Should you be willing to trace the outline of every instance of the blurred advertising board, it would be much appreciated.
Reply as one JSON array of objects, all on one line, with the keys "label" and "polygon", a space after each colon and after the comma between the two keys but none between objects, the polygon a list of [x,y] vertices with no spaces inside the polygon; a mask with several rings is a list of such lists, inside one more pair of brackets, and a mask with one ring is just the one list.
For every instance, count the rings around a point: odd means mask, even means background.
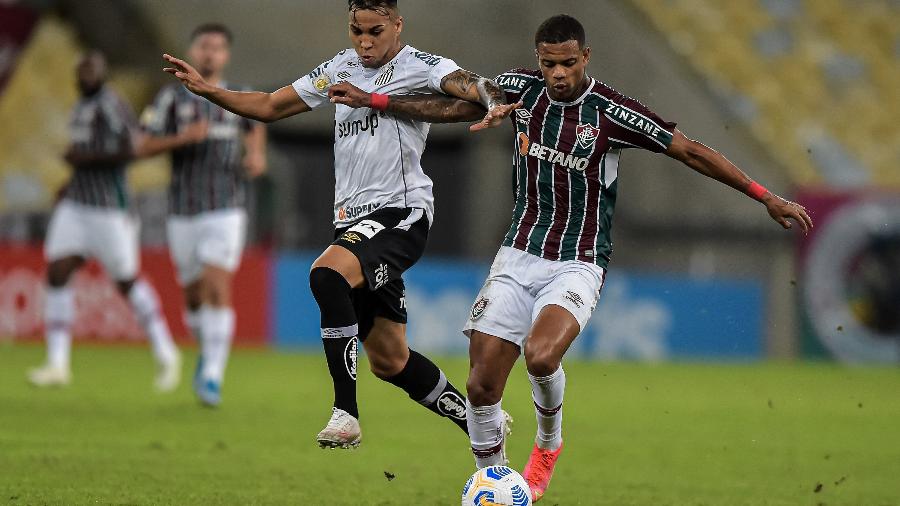
[{"label": "blurred advertising board", "polygon": [[[763,286],[757,281],[717,279],[700,281],[681,276],[647,275],[612,270],[609,274],[597,308],[589,324],[573,345],[572,354],[592,358],[642,360],[691,359],[735,360],[761,358],[763,354]],[[460,331],[488,271],[488,264],[422,260],[405,275],[410,318],[408,332],[412,348],[435,353],[466,353],[468,342]],[[279,346],[320,348],[318,308],[308,288],[308,273],[315,255],[294,254],[278,256],[275,265],[275,308],[275,341]]]},{"label": "blurred advertising board", "polygon": [[800,296],[803,310],[802,325],[805,355],[815,357],[829,356],[848,363],[865,363],[869,362],[900,363],[900,194],[877,191],[840,192],[821,190],[806,190],[799,194],[798,201],[806,206],[817,225],[802,242],[799,249],[799,265],[803,281]]},{"label": "blurred advertising board", "polygon": [[2,95],[5,86],[14,71],[18,55],[23,50],[30,35],[38,19],[37,11],[19,4],[14,1],[0,2],[0,95]]},{"label": "blurred advertising board", "polygon": [[[43,305],[46,267],[41,248],[37,246],[18,246],[0,245],[0,339],[38,340],[42,338],[43,326]],[[98,265],[92,262],[74,276],[71,282],[75,290],[77,316],[73,330],[78,340],[100,343],[123,343],[144,341],[145,337],[136,322],[128,304],[120,295]],[[271,334],[269,325],[270,265],[268,252],[250,249],[246,252],[234,283],[234,300],[237,316],[237,343],[247,345],[264,345]],[[168,321],[174,335],[182,342],[189,340],[184,321],[183,299],[167,250],[145,249],[142,253],[142,273],[157,289]]]}]

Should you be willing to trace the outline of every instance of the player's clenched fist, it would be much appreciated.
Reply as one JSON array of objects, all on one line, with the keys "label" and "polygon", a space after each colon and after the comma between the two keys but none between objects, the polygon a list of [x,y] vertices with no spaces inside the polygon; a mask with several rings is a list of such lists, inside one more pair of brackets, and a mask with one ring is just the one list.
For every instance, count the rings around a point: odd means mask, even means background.
[{"label": "player's clenched fist", "polygon": [[173,75],[180,80],[187,89],[193,93],[202,96],[212,91],[214,87],[207,83],[196,69],[186,62],[168,54],[164,54],[163,57],[173,67],[164,67],[164,71]]},{"label": "player's clenched fist", "polygon": [[346,81],[332,85],[328,91],[328,95],[332,103],[345,105],[352,108],[356,108],[371,107],[372,94],[364,91],[352,84]]}]

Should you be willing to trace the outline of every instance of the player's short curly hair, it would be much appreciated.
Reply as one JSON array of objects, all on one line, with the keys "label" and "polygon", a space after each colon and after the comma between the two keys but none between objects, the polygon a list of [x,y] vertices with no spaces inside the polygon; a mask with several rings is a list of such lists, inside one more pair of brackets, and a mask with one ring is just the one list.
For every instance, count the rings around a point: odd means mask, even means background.
[{"label": "player's short curly hair", "polygon": [[389,10],[395,10],[397,7],[397,0],[348,0],[349,9],[350,11],[361,10],[373,10],[377,12],[383,12]]},{"label": "player's short curly hair", "polygon": [[219,23],[205,23],[196,27],[191,33],[190,40],[192,42],[199,36],[207,34],[219,34],[225,37],[225,38],[230,46],[233,41],[233,34],[229,28],[223,24]]},{"label": "player's short curly hair", "polygon": [[586,39],[584,27],[578,20],[571,16],[565,14],[561,14],[549,18],[541,24],[536,33],[535,42],[536,47],[541,43],[555,44],[573,40],[577,41],[580,49],[585,46]]}]

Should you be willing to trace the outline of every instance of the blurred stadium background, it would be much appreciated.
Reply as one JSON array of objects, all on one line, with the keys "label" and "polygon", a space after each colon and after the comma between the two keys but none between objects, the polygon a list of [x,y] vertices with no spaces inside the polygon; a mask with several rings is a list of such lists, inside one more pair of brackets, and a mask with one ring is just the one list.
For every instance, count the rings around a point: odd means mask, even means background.
[{"label": "blurred stadium background", "polygon": [[[402,0],[406,43],[453,58],[464,67],[490,77],[515,66],[533,66],[533,30],[549,15],[566,11],[584,22],[593,51],[590,74],[641,100],[693,137],[718,149],[771,190],[808,206],[817,226],[808,237],[778,229],[759,205],[662,157],[636,152],[626,155],[614,233],[616,250],[598,310],[576,345],[578,356],[588,360],[743,362],[821,360],[900,365],[900,85],[900,3],[896,0],[509,0],[441,2]],[[168,77],[160,71],[163,51],[183,54],[191,28],[204,21],[222,21],[236,32],[228,80],[267,90],[286,85],[347,45],[345,3],[332,0],[0,0],[0,339],[17,349],[40,342],[44,266],[39,249],[56,193],[70,175],[61,155],[67,142],[66,119],[77,97],[72,68],[86,47],[105,51],[112,64],[112,84],[140,112]],[[330,241],[333,180],[330,110],[270,125],[269,174],[254,184],[250,249],[236,281],[239,344],[260,347],[319,351],[318,312],[306,285],[306,272],[315,254]],[[410,337],[416,348],[449,355],[465,353],[467,341],[458,333],[509,220],[511,201],[507,130],[475,136],[458,124],[433,128],[423,164],[435,183],[437,213],[425,258],[409,274]],[[185,344],[180,298],[165,248],[167,159],[159,158],[134,164],[129,177],[142,221],[145,269],[161,291],[174,330]],[[135,342],[143,339],[125,305],[96,268],[78,276],[78,339],[96,344]]]},{"label": "blurred stadium background", "polygon": [[[610,280],[592,326],[579,341],[579,352],[596,357],[660,360],[674,357],[735,359],[836,357],[842,360],[900,362],[900,252],[900,218],[896,190],[900,185],[900,3],[888,0],[635,0],[627,2],[490,2],[474,17],[468,8],[448,8],[438,20],[429,1],[404,4],[407,40],[426,50],[451,55],[463,65],[487,76],[530,63],[533,30],[550,13],[569,10],[584,19],[594,52],[591,73],[674,119],[685,132],[715,147],[778,193],[799,199],[812,210],[819,226],[808,239],[778,230],[757,205],[660,157],[631,152],[621,177],[622,196],[614,230],[616,249]],[[332,1],[61,1],[3,2],[0,116],[0,241],[4,246],[0,270],[0,335],[25,339],[40,335],[40,256],[26,247],[41,242],[54,196],[70,174],[60,155],[67,141],[66,118],[76,98],[72,68],[82,49],[95,46],[108,54],[113,64],[112,83],[140,112],[168,76],[159,71],[162,51],[183,53],[190,28],[207,19],[223,20],[237,32],[229,79],[260,89],[273,89],[290,82],[347,45],[343,7]],[[332,186],[330,112],[324,111],[271,125],[270,174],[256,184],[251,235],[254,249],[244,265],[251,305],[239,309],[243,338],[256,343],[318,346],[315,309],[301,279],[311,254],[329,242]],[[426,154],[427,168],[436,185],[437,217],[426,260],[411,273],[412,336],[420,348],[457,352],[465,347],[457,331],[508,221],[511,204],[506,131],[472,137],[460,126],[435,127]],[[150,274],[157,283],[167,283],[164,224],[167,160],[163,157],[133,165],[129,182],[137,193]],[[135,328],[123,333],[124,305],[106,301],[111,290],[82,297],[98,314],[83,312],[82,334],[108,340],[139,337]],[[171,319],[181,320],[173,299]]]}]

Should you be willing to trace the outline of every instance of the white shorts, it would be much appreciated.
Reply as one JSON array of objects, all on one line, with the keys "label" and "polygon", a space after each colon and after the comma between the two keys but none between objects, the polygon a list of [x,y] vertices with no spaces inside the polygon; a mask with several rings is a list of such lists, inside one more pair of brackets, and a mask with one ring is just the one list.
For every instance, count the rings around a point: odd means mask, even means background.
[{"label": "white shorts", "polygon": [[244,246],[247,224],[247,216],[245,210],[240,208],[232,208],[207,212],[191,216],[170,216],[167,223],[167,231],[170,253],[178,273],[179,282],[184,286],[198,280],[207,264],[232,272],[239,266]]},{"label": "white shorts", "polygon": [[115,281],[129,281],[136,278],[139,268],[139,221],[126,210],[120,209],[89,206],[63,199],[54,211],[49,223],[44,246],[45,259],[50,262],[73,256],[78,256],[96,259],[103,267],[108,275]]},{"label": "white shorts", "polygon": [[605,269],[594,264],[575,260],[567,261],[554,261],[545,259],[514,248],[504,246],[499,251],[491,268],[490,273],[473,306],[463,332],[468,336],[477,331],[503,339],[522,347],[534,322],[543,308],[549,305],[558,305],[569,311],[576,319],[581,329],[585,327],[598,301],[605,277]]}]

